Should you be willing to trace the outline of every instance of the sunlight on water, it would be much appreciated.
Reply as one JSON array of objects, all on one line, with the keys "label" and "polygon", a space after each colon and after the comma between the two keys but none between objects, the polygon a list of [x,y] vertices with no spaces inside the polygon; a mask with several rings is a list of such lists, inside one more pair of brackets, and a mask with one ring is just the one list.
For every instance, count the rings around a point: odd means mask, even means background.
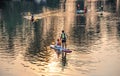
[{"label": "sunlight on water", "polygon": [[[113,2],[112,4],[110,1],[101,1],[91,0],[91,2],[86,2],[88,1],[83,2],[84,6],[80,6],[80,8],[84,8],[85,5],[87,8],[87,13],[83,13],[79,14],[75,11],[78,9],[77,4],[81,3],[83,1],[67,0],[60,0],[60,2],[56,0],[54,2],[50,2],[46,0],[36,0],[36,2],[30,2],[22,1],[25,3],[13,2],[5,2],[6,7],[4,7],[4,10],[0,9],[0,75],[3,76],[59,76],[119,76],[120,74],[119,72],[120,68],[119,64],[120,62],[120,32],[119,7],[120,5],[119,0],[117,0],[116,7]],[[62,30],[64,30],[67,35],[67,48],[73,51],[72,52],[72,53],[67,54],[67,56],[62,58],[62,56],[58,57],[55,50],[51,49],[48,45],[55,44],[57,38],[59,38]],[[33,13],[35,21],[31,23],[31,16]],[[47,1],[47,4],[41,4],[41,2]],[[101,5],[104,6],[102,10]],[[15,5],[20,5],[18,6]]]}]

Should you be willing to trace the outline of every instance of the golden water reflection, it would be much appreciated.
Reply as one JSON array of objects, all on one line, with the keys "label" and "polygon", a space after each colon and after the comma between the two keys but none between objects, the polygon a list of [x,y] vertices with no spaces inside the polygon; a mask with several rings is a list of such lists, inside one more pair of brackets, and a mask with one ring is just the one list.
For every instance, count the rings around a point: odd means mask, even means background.
[{"label": "golden water reflection", "polygon": [[[0,74],[2,74],[2,76],[28,76],[26,75],[33,76],[79,76],[77,75],[84,76],[119,76],[119,69],[120,69],[119,65],[120,61],[119,62],[120,56],[119,52],[120,48],[119,47],[120,43],[119,26],[119,22],[118,17],[116,17],[115,13],[107,11],[101,13],[104,15],[100,16],[101,12],[95,11],[97,10],[95,1],[91,2],[88,6],[88,10],[91,10],[84,14],[76,14],[76,8],[75,6],[76,4],[74,0],[66,0],[66,3],[61,4],[61,8],[52,10],[46,7],[42,8],[43,12],[39,14],[35,14],[36,22],[32,23],[30,21],[30,17],[29,15],[21,16],[23,17],[20,23],[17,21],[13,20],[13,21],[8,21],[9,17],[10,16],[6,16],[6,14],[13,15],[9,9],[9,13],[3,13],[5,17],[1,23],[0,26],[0,59]],[[71,54],[67,54],[67,57],[63,59],[61,57],[57,58],[56,52],[49,47],[50,44],[60,37],[61,30],[62,30],[64,29],[68,36],[67,47],[73,51]],[[15,18],[20,18],[18,14],[19,13],[15,13],[18,15],[12,17]],[[63,12],[63,8],[62,5],[64,5],[65,4],[65,9]],[[14,22],[14,26],[12,26],[13,24]],[[12,20],[12,19],[10,15],[11,20]]]}]

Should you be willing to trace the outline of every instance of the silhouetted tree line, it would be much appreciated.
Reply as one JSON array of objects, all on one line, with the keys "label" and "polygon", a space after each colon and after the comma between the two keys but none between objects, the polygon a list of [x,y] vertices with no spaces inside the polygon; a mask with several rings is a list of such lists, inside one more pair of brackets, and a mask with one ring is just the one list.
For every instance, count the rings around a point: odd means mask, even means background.
[{"label": "silhouetted tree line", "polygon": [[[42,2],[38,5],[49,7],[51,8],[55,8],[59,7],[60,0],[46,0],[46,2],[45,2],[42,0],[40,1]],[[26,1],[27,2],[31,2],[35,3],[35,0],[0,0],[0,8],[4,8],[5,7],[5,3],[8,2],[12,1],[10,2],[14,1],[18,1],[21,2]]]}]

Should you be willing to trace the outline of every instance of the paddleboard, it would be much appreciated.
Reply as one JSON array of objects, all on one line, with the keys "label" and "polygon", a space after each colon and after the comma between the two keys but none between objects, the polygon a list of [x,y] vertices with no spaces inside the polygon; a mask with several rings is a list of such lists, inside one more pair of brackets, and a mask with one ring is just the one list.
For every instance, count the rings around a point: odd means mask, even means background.
[{"label": "paddleboard", "polygon": [[60,46],[50,45],[50,49],[51,48],[55,50],[62,51],[66,53],[71,53],[72,51],[68,49],[64,48],[63,48]]}]

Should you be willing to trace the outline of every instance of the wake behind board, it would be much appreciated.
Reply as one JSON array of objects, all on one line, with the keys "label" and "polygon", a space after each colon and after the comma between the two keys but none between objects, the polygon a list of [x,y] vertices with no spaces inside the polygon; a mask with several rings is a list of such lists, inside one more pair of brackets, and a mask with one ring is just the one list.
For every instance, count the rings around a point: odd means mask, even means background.
[{"label": "wake behind board", "polygon": [[72,51],[68,49],[64,48],[63,48],[60,46],[50,45],[50,49],[51,48],[55,50],[62,50],[60,51],[64,50],[62,51],[66,53],[71,53]]}]

